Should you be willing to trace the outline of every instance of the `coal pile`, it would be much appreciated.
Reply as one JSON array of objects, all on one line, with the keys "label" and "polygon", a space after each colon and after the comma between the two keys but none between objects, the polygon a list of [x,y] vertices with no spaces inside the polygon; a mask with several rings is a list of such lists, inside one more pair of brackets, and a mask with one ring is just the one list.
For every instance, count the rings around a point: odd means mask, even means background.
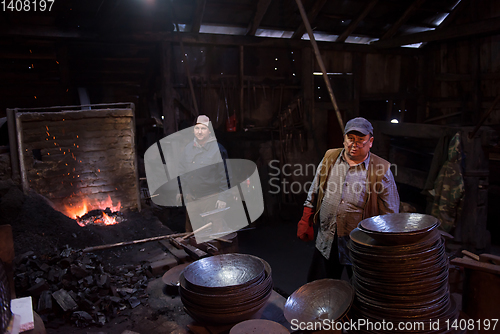
[{"label": "coal pile", "polygon": [[18,297],[29,296],[33,298],[35,311],[40,315],[46,324],[60,324],[68,321],[79,327],[86,327],[92,325],[103,325],[124,312],[147,302],[147,295],[145,290],[149,281],[153,276],[150,271],[149,264],[112,267],[106,266],[100,257],[91,253],[85,253],[67,247],[61,252],[38,257],[31,251],[16,257],[15,262],[16,269],[15,284]]},{"label": "coal pile", "polygon": [[134,308],[147,302],[145,288],[154,277],[150,264],[142,251],[144,244],[110,249],[92,253],[83,253],[83,249],[89,247],[142,239],[170,234],[171,230],[165,226],[147,209],[139,213],[128,211],[120,214],[120,223],[108,226],[92,224],[82,227],[74,220],[53,208],[51,202],[35,192],[23,193],[20,186],[9,179],[0,181],[0,225],[7,224],[12,226],[15,252],[14,273],[15,285],[17,297],[32,296],[34,304],[33,308],[42,318],[48,328],[70,323],[82,327],[107,323],[117,315],[125,315]]}]

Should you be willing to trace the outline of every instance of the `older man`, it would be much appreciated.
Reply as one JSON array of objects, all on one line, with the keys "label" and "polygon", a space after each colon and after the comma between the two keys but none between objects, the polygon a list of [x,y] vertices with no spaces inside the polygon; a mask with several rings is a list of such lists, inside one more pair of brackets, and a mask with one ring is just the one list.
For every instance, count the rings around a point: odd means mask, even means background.
[{"label": "older man", "polygon": [[373,216],[399,212],[399,197],[393,175],[390,169],[390,163],[370,152],[374,140],[373,133],[373,128],[370,122],[363,118],[359,117],[348,121],[345,127],[343,148],[333,149],[328,150],[320,163],[304,204],[303,216],[298,225],[297,235],[301,240],[310,241],[314,238],[313,223],[319,222],[319,228],[316,241],[316,246],[308,276],[308,281],[324,278],[340,279],[345,265],[350,278],[352,274],[351,264],[348,254],[347,243],[350,233],[362,219],[368,218]]}]

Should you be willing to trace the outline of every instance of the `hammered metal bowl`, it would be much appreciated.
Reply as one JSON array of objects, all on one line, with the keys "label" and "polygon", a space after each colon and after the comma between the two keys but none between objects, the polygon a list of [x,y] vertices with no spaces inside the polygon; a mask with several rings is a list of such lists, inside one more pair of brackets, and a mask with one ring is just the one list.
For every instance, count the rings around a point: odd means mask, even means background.
[{"label": "hammered metal bowl", "polygon": [[[413,333],[445,333],[444,328],[431,329],[429,319],[439,320],[441,324],[448,319],[456,318],[458,313],[455,306],[451,302],[448,280],[448,260],[445,250],[444,240],[437,229],[439,224],[434,217],[417,214],[391,214],[363,220],[350,234],[348,246],[353,267],[353,285],[356,291],[354,304],[350,318],[377,321],[390,321],[394,323],[405,321],[418,321],[427,324],[427,328]],[[390,333],[382,330],[369,333]],[[404,333],[396,330],[391,333]],[[403,239],[403,243],[395,239]],[[367,333],[365,330],[358,333]]]},{"label": "hammered metal bowl", "polygon": [[242,254],[223,254],[198,260],[185,268],[183,273],[188,287],[192,290],[201,292],[206,291],[224,291],[237,290],[247,285],[249,285],[262,279],[265,274],[264,264],[258,259],[254,257]]},{"label": "hammered metal bowl", "polygon": [[348,282],[340,280],[328,279],[321,279],[303,285],[289,296],[284,307],[284,316],[290,323],[294,320],[300,322],[320,322],[327,320],[335,321],[342,318],[350,308],[354,297],[354,289]]},{"label": "hammered metal bowl", "polygon": [[394,234],[422,232],[426,231],[430,228],[436,227],[439,223],[438,219],[430,215],[415,213],[393,213],[373,217],[362,220],[359,225],[365,230],[377,233],[390,233]]},{"label": "hammered metal bowl", "polygon": [[[204,259],[214,259],[210,262],[199,260],[197,265],[186,267],[179,277],[179,292],[186,311],[190,316],[199,321],[217,324],[225,324],[234,323],[248,319],[255,313],[264,306],[272,293],[273,284],[271,274],[271,268],[267,262],[255,256],[240,254],[226,254]],[[198,278],[204,275],[203,270],[215,270],[216,274],[212,272],[206,274],[220,280],[208,284],[206,279]],[[185,276],[189,269],[193,270],[190,274],[196,273],[192,279],[196,284],[190,284]],[[255,268],[263,268],[262,273],[258,274]],[[231,274],[230,270],[238,270],[236,275]],[[224,275],[232,279],[218,279]],[[250,271],[245,270],[245,265],[250,265]],[[222,284],[231,284],[226,287]],[[201,281],[205,286],[199,285]],[[247,271],[252,273],[247,275]]]},{"label": "hammered metal bowl", "polygon": [[269,334],[288,334],[290,333],[287,328],[280,324],[276,322],[270,320],[262,319],[251,319],[239,323],[231,328],[229,334],[260,334],[264,333]]},{"label": "hammered metal bowl", "polygon": [[358,228],[382,244],[389,245],[403,245],[415,243],[424,238],[433,230],[438,227],[440,223],[437,218],[429,215],[414,213],[395,213],[377,216],[362,220],[358,225]]}]

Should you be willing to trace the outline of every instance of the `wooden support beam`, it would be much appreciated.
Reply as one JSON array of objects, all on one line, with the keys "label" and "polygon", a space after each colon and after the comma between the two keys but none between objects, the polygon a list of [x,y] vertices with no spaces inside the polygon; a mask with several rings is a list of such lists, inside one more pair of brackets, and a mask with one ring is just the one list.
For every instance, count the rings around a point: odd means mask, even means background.
[{"label": "wooden support beam", "polygon": [[164,135],[168,135],[173,133],[177,131],[174,103],[172,81],[172,71],[171,67],[172,51],[172,47],[171,43],[165,42],[161,44],[161,54],[160,59],[161,63],[162,95],[162,113],[164,117],[163,122],[163,129]]},{"label": "wooden support beam", "polygon": [[[324,6],[326,2],[326,0],[316,0],[316,1],[307,16],[308,21],[313,23],[316,19],[319,13]],[[304,22],[296,29],[291,38],[294,39],[301,39],[305,32],[306,32],[306,28]]]},{"label": "wooden support beam", "polygon": [[[195,45],[236,46],[242,45],[252,47],[301,48],[310,46],[310,41],[274,38],[270,38],[251,36],[245,36],[214,34],[201,34],[185,33],[167,32],[127,34],[117,34],[110,36],[94,33],[87,33],[74,30],[63,30],[48,28],[45,26],[25,26],[0,30],[0,38],[44,38],[53,40],[64,39],[68,41],[75,41],[89,43],[93,45],[111,44],[116,45],[124,45],[121,43],[126,43],[127,47],[131,43],[139,42],[143,45],[150,46],[146,43],[170,42],[179,43],[182,37],[184,44]],[[381,51],[373,46],[361,44],[322,42],[316,42],[323,50],[330,50],[350,52],[375,53],[380,53]],[[395,50],[387,50],[383,52],[387,54],[417,55],[423,53],[421,49],[406,48]]]},{"label": "wooden support beam", "polygon": [[462,12],[467,5],[470,4],[470,0],[461,0],[455,7],[452,11],[443,21],[436,30],[439,30],[444,28],[450,25],[453,21],[457,15],[458,13]]},{"label": "wooden support beam", "polygon": [[[244,47],[240,45],[239,50],[239,64],[240,66],[239,75],[240,95],[239,100],[240,112],[237,114],[239,119],[238,121],[242,128],[244,127],[244,126],[243,122],[245,118],[244,107]],[[250,99],[250,95],[249,94],[248,99]]]},{"label": "wooden support beam", "polygon": [[206,4],[206,0],[197,0],[196,3],[196,7],[193,19],[191,32],[194,33],[199,33],[204,14]]},{"label": "wooden support beam", "polygon": [[354,88],[353,97],[353,102],[352,113],[348,118],[352,118],[360,116],[360,104],[363,85],[363,56],[358,53],[354,53],[353,56],[352,70],[354,78],[353,79]]},{"label": "wooden support beam", "polygon": [[296,0],[303,22],[309,35],[311,44],[312,44],[315,55],[321,70],[323,74],[323,77],[329,93],[329,95],[337,117],[341,131],[344,132],[344,125],[340,111],[338,107],[328,75],[317,44],[311,27],[301,0]]},{"label": "wooden support beam", "polygon": [[266,13],[271,2],[271,0],[259,0],[257,4],[257,8],[254,16],[248,27],[248,30],[246,34],[248,36],[254,36],[265,14]]},{"label": "wooden support beam", "polygon": [[409,19],[418,8],[422,5],[425,0],[415,0],[405,12],[397,21],[397,22],[393,24],[389,30],[382,36],[381,40],[385,40],[390,38],[394,36],[402,25]]},{"label": "wooden support beam", "polygon": [[399,123],[395,124],[384,121],[372,121],[374,128],[374,133],[378,133],[394,137],[408,137],[429,139],[432,138],[438,139],[442,136],[446,134],[453,134],[457,131],[451,127],[436,125],[423,124],[411,123]]},{"label": "wooden support beam", "polygon": [[363,10],[358,17],[354,20],[352,20],[344,32],[337,38],[336,42],[345,42],[345,41],[350,34],[354,31],[359,24],[369,13],[373,8],[379,1],[380,0],[372,0]]},{"label": "wooden support beam", "polygon": [[497,33],[500,29],[500,17],[497,17],[488,19],[477,22],[448,27],[433,31],[428,31],[407,35],[386,40],[382,40],[370,43],[375,47],[382,48],[390,48],[422,42],[441,41],[451,39],[455,39],[485,34],[484,35]]}]

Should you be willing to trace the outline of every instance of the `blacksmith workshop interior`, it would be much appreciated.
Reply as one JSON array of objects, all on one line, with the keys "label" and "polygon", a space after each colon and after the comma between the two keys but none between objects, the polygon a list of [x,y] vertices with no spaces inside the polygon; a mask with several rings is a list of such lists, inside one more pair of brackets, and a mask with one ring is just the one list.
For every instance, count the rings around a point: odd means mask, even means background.
[{"label": "blacksmith workshop interior", "polygon": [[[108,334],[341,333],[500,333],[500,106],[500,0],[1,0],[0,9],[0,333]],[[364,186],[354,205],[358,218],[343,237],[338,228],[333,249],[346,249],[351,262],[338,278],[308,279],[312,260],[325,241],[322,213],[333,210],[326,223],[343,220],[345,183],[337,189],[338,200],[314,201],[328,191],[320,180],[311,208],[303,206],[327,150],[345,148],[331,170],[342,164],[352,165]],[[367,161],[387,161],[385,173],[399,197],[399,212],[364,216],[371,198],[382,199],[365,164],[355,161],[353,152],[366,152]],[[205,195],[189,195],[188,180],[215,180],[223,170],[227,189]],[[213,152],[215,161],[202,157],[196,169],[182,171],[189,152]],[[363,122],[346,136],[347,122],[361,116],[373,126]],[[206,198],[218,199],[198,213],[189,209]],[[314,233],[307,242],[298,237],[299,222]]]}]

